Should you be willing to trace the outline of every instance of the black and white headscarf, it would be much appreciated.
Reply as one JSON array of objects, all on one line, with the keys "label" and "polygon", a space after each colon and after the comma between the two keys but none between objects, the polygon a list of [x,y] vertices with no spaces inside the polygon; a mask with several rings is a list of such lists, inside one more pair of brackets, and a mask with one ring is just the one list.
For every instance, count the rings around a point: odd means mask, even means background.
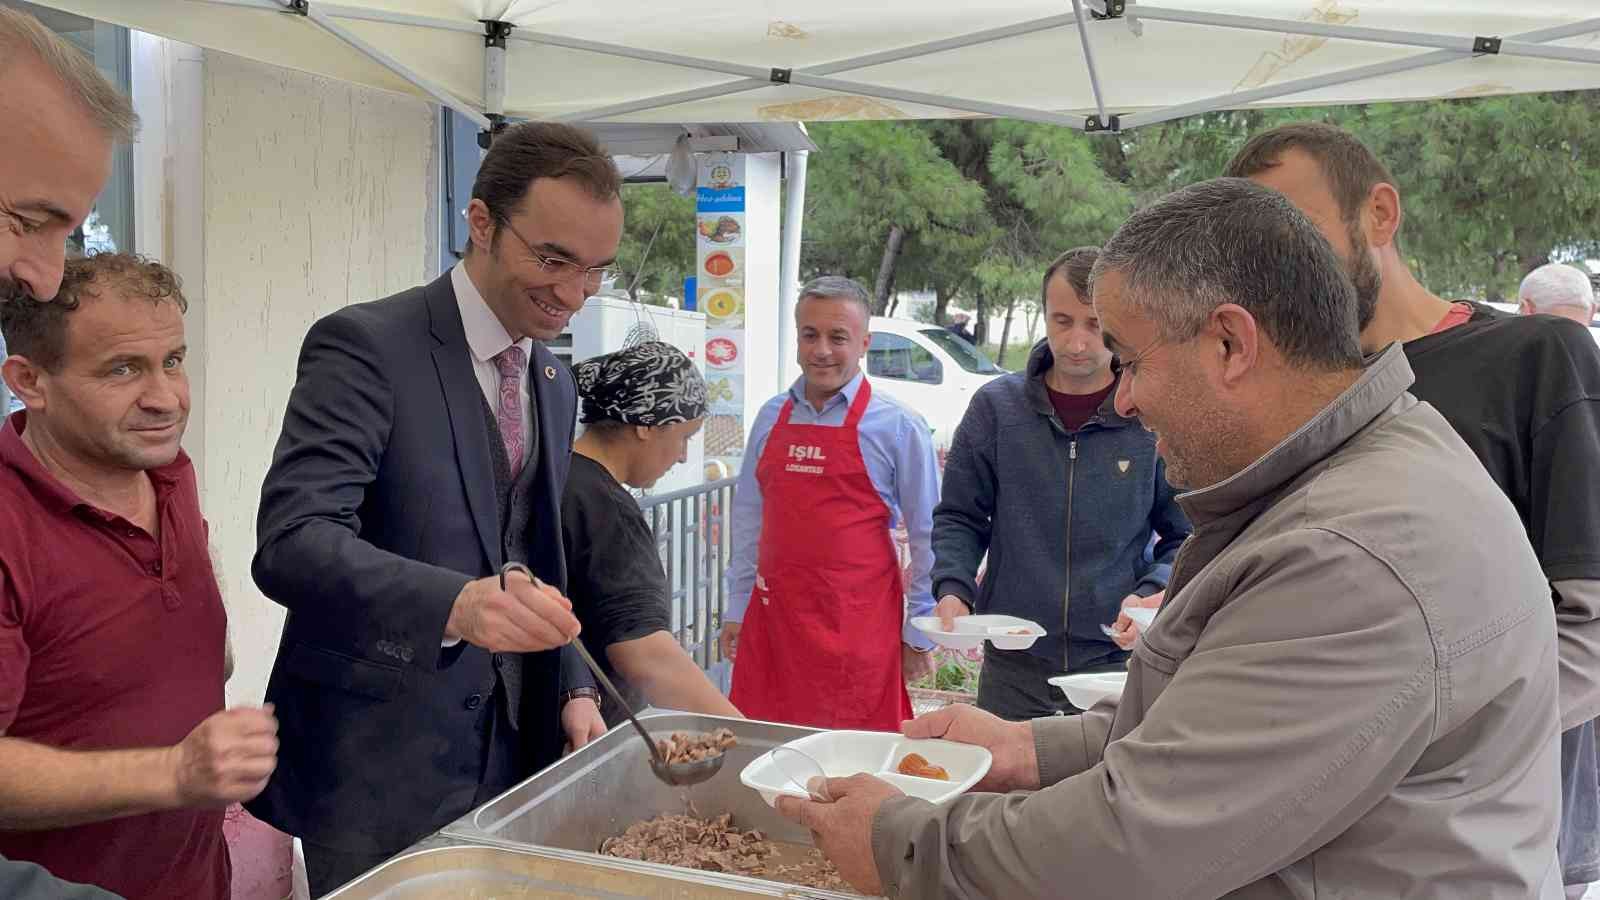
[{"label": "black and white headscarf", "polygon": [[578,391],[583,400],[582,422],[588,424],[604,420],[619,421],[627,425],[660,426],[690,421],[705,416],[707,409],[707,390],[704,380],[695,366],[681,350],[663,342],[654,341],[638,344],[616,352],[584,361],[573,367]]}]

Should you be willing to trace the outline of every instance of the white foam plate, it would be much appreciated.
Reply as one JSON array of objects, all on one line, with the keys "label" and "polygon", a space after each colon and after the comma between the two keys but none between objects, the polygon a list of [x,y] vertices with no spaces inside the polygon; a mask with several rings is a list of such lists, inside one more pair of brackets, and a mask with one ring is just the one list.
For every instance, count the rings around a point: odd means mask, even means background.
[{"label": "white foam plate", "polygon": [[[986,641],[1003,650],[1021,650],[1029,648],[1046,633],[1042,626],[1032,621],[1013,616],[989,614],[961,616],[954,619],[955,631],[945,632],[938,616],[924,616],[911,618],[911,625],[935,643],[951,649],[970,650],[978,647]],[[1011,634],[1017,629],[1026,629],[1027,634]]]},{"label": "white foam plate", "polygon": [[[893,733],[864,731],[828,731],[805,736],[785,745],[807,754],[821,766],[826,777],[837,778],[864,773],[873,775],[894,785],[907,795],[938,803],[953,799],[971,788],[986,775],[993,761],[990,752],[983,747],[942,740],[913,740]],[[778,768],[768,752],[751,762],[741,773],[740,780],[744,785],[757,791],[769,805],[775,805],[778,795],[806,798],[806,792]],[[903,775],[896,770],[899,764],[909,753],[919,753],[931,763],[942,767],[951,775],[948,781]]]},{"label": "white foam plate", "polygon": [[1062,689],[1071,703],[1080,710],[1087,710],[1102,699],[1120,696],[1126,683],[1127,672],[1111,672],[1109,673],[1090,673],[1058,676],[1047,679],[1050,684]]}]

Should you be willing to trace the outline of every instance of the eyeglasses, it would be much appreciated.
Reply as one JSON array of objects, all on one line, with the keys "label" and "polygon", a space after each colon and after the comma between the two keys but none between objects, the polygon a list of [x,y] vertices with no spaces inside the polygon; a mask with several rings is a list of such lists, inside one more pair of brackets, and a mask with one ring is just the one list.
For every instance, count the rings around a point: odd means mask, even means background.
[{"label": "eyeglasses", "polygon": [[534,263],[541,271],[561,281],[570,281],[581,277],[587,289],[592,290],[598,288],[604,281],[614,278],[617,270],[614,266],[585,267],[565,258],[541,254],[507,219],[503,223],[506,227],[525,247]]},{"label": "eyeglasses", "polygon": [[1118,368],[1131,380],[1137,373],[1137,365],[1144,361],[1155,351],[1166,343],[1164,339],[1158,337],[1146,345],[1144,349],[1134,354],[1131,358],[1125,357],[1120,353],[1115,353],[1115,358]]}]

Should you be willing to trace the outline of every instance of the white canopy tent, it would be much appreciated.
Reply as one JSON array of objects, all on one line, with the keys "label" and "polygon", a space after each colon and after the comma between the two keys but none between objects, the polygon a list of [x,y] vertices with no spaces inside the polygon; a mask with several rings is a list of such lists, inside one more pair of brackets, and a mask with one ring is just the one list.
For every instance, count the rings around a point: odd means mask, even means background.
[{"label": "white canopy tent", "polygon": [[596,122],[764,122],[1003,115],[1094,131],[1126,129],[1219,108],[1409,100],[1600,87],[1600,20],[1593,0],[1167,0],[1168,5],[1120,0],[997,0],[957,3],[908,0],[729,3],[724,0],[589,0],[583,3],[503,0],[40,0],[45,5],[268,63],[385,89],[428,95],[486,126],[502,116]]}]

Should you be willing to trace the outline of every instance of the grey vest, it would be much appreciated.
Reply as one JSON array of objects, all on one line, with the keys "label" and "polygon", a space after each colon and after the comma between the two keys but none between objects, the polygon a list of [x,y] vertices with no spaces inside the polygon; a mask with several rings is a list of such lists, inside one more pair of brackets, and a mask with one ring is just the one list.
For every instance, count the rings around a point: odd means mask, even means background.
[{"label": "grey vest", "polygon": [[[482,408],[487,428],[495,483],[502,552],[505,560],[526,563],[530,521],[528,496],[535,473],[539,456],[539,435],[536,398],[530,388],[529,421],[531,425],[526,460],[516,481],[512,481],[510,464],[494,412],[485,398]],[[522,656],[514,653],[494,653],[493,666],[504,688],[508,703],[508,717],[513,727],[518,727],[522,680]]]}]

